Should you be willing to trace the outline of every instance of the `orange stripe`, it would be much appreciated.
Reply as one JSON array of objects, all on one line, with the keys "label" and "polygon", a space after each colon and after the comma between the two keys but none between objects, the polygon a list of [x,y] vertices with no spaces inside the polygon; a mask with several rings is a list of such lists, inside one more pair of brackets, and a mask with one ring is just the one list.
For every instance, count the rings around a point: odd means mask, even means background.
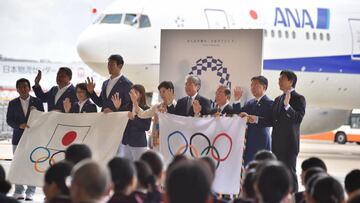
[{"label": "orange stripe", "polygon": [[323,140],[334,141],[335,135],[332,131],[327,132],[315,134],[303,135],[302,134],[300,138],[302,139],[317,140]]}]

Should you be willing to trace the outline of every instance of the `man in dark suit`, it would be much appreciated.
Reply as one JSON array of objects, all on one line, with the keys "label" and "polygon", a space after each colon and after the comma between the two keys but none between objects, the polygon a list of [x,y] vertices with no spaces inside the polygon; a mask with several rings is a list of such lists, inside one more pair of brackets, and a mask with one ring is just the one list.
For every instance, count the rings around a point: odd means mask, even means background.
[{"label": "man in dark suit", "polygon": [[[269,121],[271,116],[272,108],[273,101],[266,95],[266,91],[268,86],[268,80],[263,76],[256,76],[251,79],[251,91],[254,97],[245,104],[243,108],[235,110],[240,113],[240,117],[247,117],[249,121],[246,136],[246,145],[244,155],[244,166],[254,159],[254,155],[259,151],[264,149],[271,151],[271,143],[270,130],[271,124]],[[236,105],[235,108],[239,108],[240,105]]]},{"label": "man in dark suit", "polygon": [[37,75],[35,79],[35,85],[33,86],[33,90],[37,98],[38,98],[43,102],[47,102],[48,107],[48,111],[55,111],[64,112],[63,103],[63,102],[66,98],[70,98],[71,103],[76,102],[77,102],[77,99],[75,94],[75,90],[74,86],[70,83],[72,76],[72,72],[70,68],[66,67],[62,67],[58,70],[56,79],[57,85],[58,86],[53,86],[48,92],[44,93],[39,83],[41,79],[42,75],[41,71],[39,70]]},{"label": "man in dark suit", "polygon": [[[29,95],[30,89],[30,83],[27,79],[23,78],[17,80],[16,85],[17,91],[20,96],[10,101],[8,106],[7,115],[7,124],[13,128],[12,144],[13,146],[13,152],[14,154],[18,144],[24,131],[24,129],[28,127],[27,123],[30,113],[31,109],[36,109],[40,111],[44,111],[42,102],[38,99]],[[19,199],[24,199],[24,190],[25,190],[23,185],[15,185],[14,198]],[[35,191],[35,186],[27,186],[26,192],[26,199],[31,201]]]},{"label": "man in dark suit", "polygon": [[211,109],[209,114],[216,115],[214,116],[227,115],[232,115],[234,112],[232,105],[229,104],[229,102],[231,95],[231,91],[227,86],[221,85],[220,85],[216,91],[215,100],[215,108]]},{"label": "man in dark suit", "polygon": [[211,109],[210,100],[202,96],[198,93],[201,87],[201,81],[199,77],[194,75],[189,75],[186,77],[185,90],[187,96],[180,99],[177,102],[174,113],[177,115],[184,116],[198,116],[205,115],[209,114]]},{"label": "man in dark suit", "polygon": [[293,192],[298,192],[298,184],[296,172],[296,162],[299,151],[299,147],[300,125],[305,114],[306,102],[304,97],[295,91],[295,88],[297,80],[297,75],[292,71],[288,70],[284,70],[280,73],[279,84],[280,89],[285,93],[275,99],[272,109],[271,122],[273,127],[272,136],[272,150],[276,157],[288,167],[293,177]]},{"label": "man in dark suit", "polygon": [[[108,59],[108,69],[110,76],[109,80],[104,81],[101,90],[100,96],[98,96],[94,90],[95,86],[93,79],[87,78],[87,89],[90,93],[90,97],[97,106],[102,107],[101,111],[107,113],[107,112],[126,111],[131,111],[132,109],[131,101],[129,93],[132,83],[129,79],[124,76],[121,72],[124,62],[122,56],[118,55],[111,55]],[[120,102],[119,108],[116,108],[113,101],[116,101]]]}]

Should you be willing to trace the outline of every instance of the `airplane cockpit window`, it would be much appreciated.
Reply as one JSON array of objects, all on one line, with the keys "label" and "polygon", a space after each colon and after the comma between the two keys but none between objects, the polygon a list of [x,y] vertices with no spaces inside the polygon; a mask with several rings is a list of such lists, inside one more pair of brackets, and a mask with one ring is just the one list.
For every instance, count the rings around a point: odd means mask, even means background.
[{"label": "airplane cockpit window", "polygon": [[102,19],[100,23],[103,24],[119,24],[121,23],[122,15],[123,14],[109,14],[105,15],[103,19]]},{"label": "airplane cockpit window", "polygon": [[151,27],[151,25],[149,17],[146,15],[141,15],[140,20],[140,28]]},{"label": "airplane cockpit window", "polygon": [[141,14],[139,18],[139,14],[126,14],[124,23],[133,26],[138,26],[140,28],[150,27],[151,25],[149,17],[147,15],[143,15]]}]

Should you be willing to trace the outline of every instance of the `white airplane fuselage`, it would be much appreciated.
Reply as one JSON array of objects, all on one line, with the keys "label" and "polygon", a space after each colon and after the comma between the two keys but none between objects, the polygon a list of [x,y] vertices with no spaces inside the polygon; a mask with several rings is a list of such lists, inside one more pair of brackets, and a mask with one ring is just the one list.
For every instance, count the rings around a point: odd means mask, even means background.
[{"label": "white airplane fuselage", "polygon": [[[216,0],[180,1],[152,0],[154,1],[119,0],[108,7],[95,23],[91,25],[83,32],[78,41],[78,52],[83,61],[96,71],[104,76],[108,75],[107,68],[107,59],[111,54],[120,53],[125,59],[124,73],[135,83],[145,84],[147,91],[157,91],[157,86],[159,82],[160,39],[161,29],[264,29],[263,58],[263,75],[269,79],[269,88],[267,93],[270,97],[274,98],[281,93],[277,84],[280,71],[284,69],[290,69],[296,72],[298,79],[296,90],[306,97],[308,110],[306,118],[302,127],[304,134],[333,129],[342,124],[351,110],[360,107],[360,58],[360,4],[355,1],[340,1],[336,0],[316,2],[282,1],[250,1],[232,0],[220,1]],[[122,18],[118,23],[107,23],[103,20],[113,14],[121,14]],[[148,16],[151,26],[147,27],[141,27],[140,16]],[[129,23],[129,14],[136,15],[136,19]]]}]

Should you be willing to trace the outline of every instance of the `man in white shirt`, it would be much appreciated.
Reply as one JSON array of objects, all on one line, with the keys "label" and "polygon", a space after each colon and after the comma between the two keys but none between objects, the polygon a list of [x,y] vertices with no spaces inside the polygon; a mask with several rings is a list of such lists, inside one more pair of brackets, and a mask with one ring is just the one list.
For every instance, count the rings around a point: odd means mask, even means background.
[{"label": "man in white shirt", "polygon": [[40,87],[40,82],[42,75],[41,71],[39,70],[37,75],[35,79],[35,85],[33,86],[33,90],[35,93],[36,97],[40,99],[42,102],[46,102],[48,106],[48,111],[57,111],[64,112],[64,110],[63,103],[66,98],[70,99],[71,103],[77,102],[78,101],[75,93],[75,87],[70,83],[72,76],[72,72],[70,68],[66,67],[62,67],[58,70],[56,79],[57,85],[58,86],[54,86],[47,92],[43,92],[41,85]]},{"label": "man in white shirt", "polygon": [[110,76],[109,80],[104,81],[102,86],[100,95],[98,96],[94,90],[96,84],[94,83],[93,78],[87,78],[87,88],[90,93],[90,97],[97,106],[102,107],[101,111],[107,113],[107,112],[126,111],[131,111],[132,108],[131,101],[129,94],[130,89],[133,84],[129,79],[124,76],[121,72],[124,62],[122,56],[118,55],[111,55],[108,59],[108,69]]},{"label": "man in white shirt", "polygon": [[[7,124],[13,128],[12,144],[13,146],[13,153],[15,153],[18,144],[21,138],[25,128],[29,127],[27,123],[31,109],[36,109],[40,111],[44,111],[42,102],[38,99],[29,95],[30,89],[30,83],[26,78],[22,78],[17,80],[16,85],[17,91],[20,96],[10,101],[9,104],[7,114]],[[35,192],[35,186],[27,186],[26,192],[23,185],[15,185],[15,189],[14,196],[15,199],[22,199],[31,200]],[[23,195],[25,190],[26,197]]]}]

